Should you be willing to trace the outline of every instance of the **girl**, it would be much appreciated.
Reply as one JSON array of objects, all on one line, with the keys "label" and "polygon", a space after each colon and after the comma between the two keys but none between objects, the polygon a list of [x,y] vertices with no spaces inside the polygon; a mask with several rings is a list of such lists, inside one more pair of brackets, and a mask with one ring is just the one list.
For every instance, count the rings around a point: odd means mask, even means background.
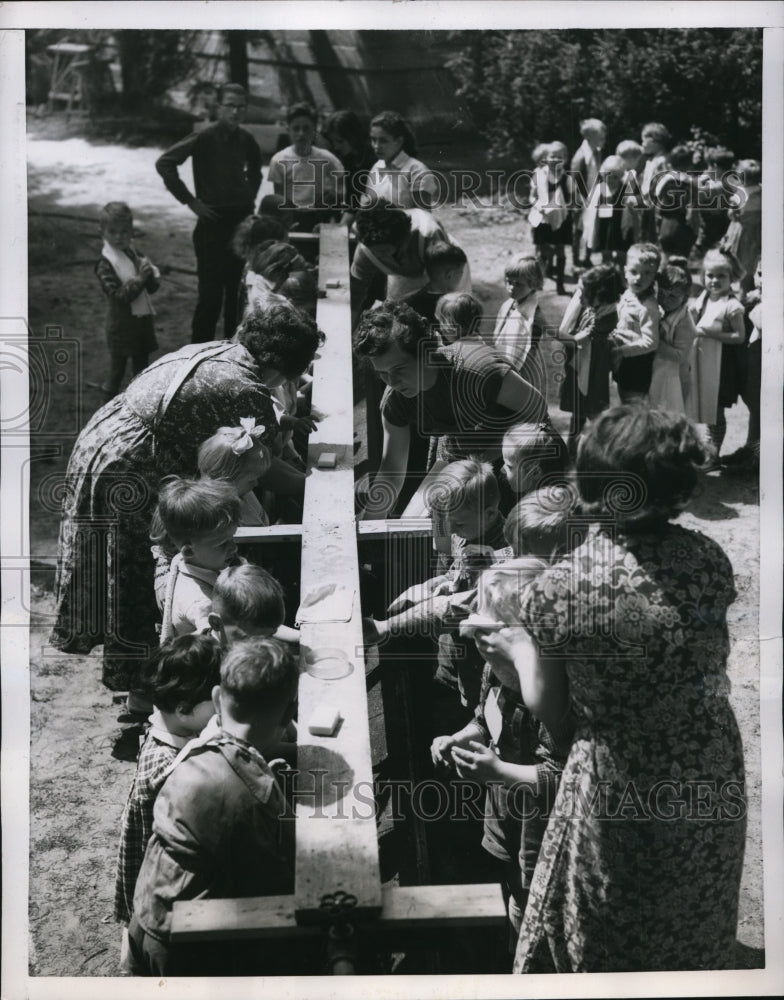
[{"label": "girl", "polygon": [[532,256],[518,256],[505,268],[504,277],[509,297],[500,308],[492,338],[496,352],[509,363],[516,372],[533,385],[544,395],[546,382],[544,366],[540,351],[540,345],[544,324],[543,318],[538,306],[538,292],[543,288],[543,270],[540,260]]},{"label": "girl", "polygon": [[466,292],[452,292],[441,296],[436,304],[435,317],[442,342],[446,344],[452,343],[458,340],[475,339],[480,339],[480,326],[482,318],[482,305],[474,295]]},{"label": "girl", "polygon": [[686,267],[675,265],[672,261],[685,259],[673,257],[671,263],[662,268],[657,275],[657,299],[662,312],[659,333],[659,345],[654,356],[649,401],[652,407],[679,413],[686,413],[685,400],[689,397],[691,381],[689,357],[696,333],[688,308],[688,302],[691,286],[691,277]]},{"label": "girl", "polygon": [[549,261],[554,254],[556,259],[556,290],[558,295],[564,295],[565,247],[572,243],[572,222],[568,206],[572,203],[571,185],[563,167],[567,157],[567,147],[562,142],[554,142],[549,144],[545,166],[536,170],[534,174],[534,190],[535,200],[528,217],[533,233],[533,238],[544,274],[547,270]]},{"label": "girl", "polygon": [[201,444],[198,454],[198,469],[201,477],[228,481],[235,489],[240,498],[240,526],[268,526],[269,519],[253,490],[270,466],[270,453],[259,439],[266,428],[256,424],[254,418],[242,418],[238,427],[222,427],[211,437]]},{"label": "girl", "polygon": [[587,270],[581,277],[578,287],[564,315],[558,334],[559,338],[573,346],[565,368],[560,403],[561,409],[572,414],[568,442],[569,453],[575,455],[578,439],[587,418],[592,419],[609,407],[610,351],[608,336],[616,327],[618,318],[617,305],[623,290],[623,283],[618,269],[608,263]]},{"label": "girl", "polygon": [[632,242],[624,228],[624,206],[622,200],[622,191],[626,169],[624,162],[619,156],[610,156],[603,161],[600,167],[596,185],[583,214],[582,222],[583,232],[587,253],[601,252],[603,264],[616,262],[622,265],[625,259],[625,252]]},{"label": "girl", "polygon": [[691,353],[692,382],[686,406],[688,415],[697,422],[708,425],[708,436],[716,452],[709,470],[718,468],[720,464],[718,456],[726,433],[725,407],[734,405],[738,394],[738,368],[737,349],[745,339],[744,308],[731,289],[732,282],[740,277],[740,268],[735,258],[727,252],[714,249],[706,252],[703,262],[703,280],[705,289],[697,298],[689,301],[689,310],[696,328],[696,334]]},{"label": "girl", "polygon": [[516,944],[532,875],[565,758],[549,732],[529,712],[522,699],[519,682],[504,632],[519,632],[521,593],[548,565],[542,560],[530,556],[512,560],[483,572],[479,582],[479,611],[466,618],[460,633],[473,639],[486,664],[482,679],[479,705],[474,719],[458,732],[434,739],[430,752],[435,764],[454,769],[459,777],[488,782],[482,847],[497,860],[512,933],[510,940]]},{"label": "girl", "polygon": [[397,112],[384,111],[372,119],[370,129],[370,141],[377,159],[371,169],[367,184],[365,207],[372,207],[382,201],[404,209],[419,208],[429,210],[432,206],[439,189],[435,176],[416,156],[416,146],[413,134],[407,122]]},{"label": "girl", "polygon": [[537,489],[540,484],[547,486],[561,484],[567,480],[571,467],[571,461],[565,442],[551,425],[543,422],[538,424],[530,423],[519,423],[509,428],[504,435],[502,446],[503,467],[502,472],[517,499]]},{"label": "girl", "polygon": [[338,110],[329,115],[323,126],[323,134],[331,151],[339,158],[347,172],[345,186],[347,205],[341,221],[345,225],[353,221],[353,213],[360,207],[361,199],[365,194],[370,171],[376,158],[370,143],[368,130],[352,110]]}]

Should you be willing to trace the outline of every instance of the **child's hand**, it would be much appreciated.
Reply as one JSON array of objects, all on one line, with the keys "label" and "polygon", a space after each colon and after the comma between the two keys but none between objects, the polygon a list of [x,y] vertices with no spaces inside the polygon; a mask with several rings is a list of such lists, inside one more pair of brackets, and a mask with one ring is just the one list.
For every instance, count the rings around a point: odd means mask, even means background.
[{"label": "child's hand", "polygon": [[309,433],[316,430],[318,425],[317,419],[313,415],[297,417],[287,414],[282,414],[279,421],[280,427],[286,431]]},{"label": "child's hand", "polygon": [[453,765],[452,752],[453,748],[457,745],[453,735],[443,735],[435,738],[431,745],[431,757],[434,764],[448,767]]},{"label": "child's hand", "polygon": [[497,632],[480,635],[476,637],[477,650],[504,686],[518,692],[520,688],[519,678],[514,663],[514,637],[511,629],[507,628]]},{"label": "child's hand", "polygon": [[388,614],[396,614],[402,611],[410,604],[419,604],[434,596],[449,592],[449,581],[444,575],[430,579],[420,584],[413,585],[397,597],[388,607]]},{"label": "child's hand", "polygon": [[591,333],[592,331],[588,330],[579,332],[573,335],[573,342],[577,344],[584,342],[586,340],[590,339]]},{"label": "child's hand", "polygon": [[490,780],[498,776],[499,770],[499,758],[489,747],[477,741],[471,740],[466,748],[456,746],[452,747],[452,756],[458,776],[464,778],[472,778],[482,781]]}]

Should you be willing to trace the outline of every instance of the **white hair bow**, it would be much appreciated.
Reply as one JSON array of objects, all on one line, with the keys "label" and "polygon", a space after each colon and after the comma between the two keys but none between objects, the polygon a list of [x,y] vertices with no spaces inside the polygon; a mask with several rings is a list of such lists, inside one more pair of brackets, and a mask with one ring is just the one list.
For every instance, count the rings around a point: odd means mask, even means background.
[{"label": "white hair bow", "polygon": [[240,418],[240,425],[242,432],[232,446],[232,452],[237,455],[241,455],[254,447],[257,439],[265,432],[265,426],[256,424],[255,418],[252,417]]}]

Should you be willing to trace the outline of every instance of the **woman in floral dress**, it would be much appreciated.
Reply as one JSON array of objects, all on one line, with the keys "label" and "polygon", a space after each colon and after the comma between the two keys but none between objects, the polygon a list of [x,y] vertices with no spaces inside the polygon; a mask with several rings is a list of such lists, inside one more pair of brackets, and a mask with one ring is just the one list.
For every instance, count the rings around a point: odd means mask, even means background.
[{"label": "woman in floral dress", "polygon": [[[577,455],[578,478],[588,529],[581,545],[546,571],[525,591],[522,617],[538,648],[538,664],[524,656],[524,645],[512,635],[524,699],[552,732],[564,731],[564,720],[571,711],[576,731],[536,868],[515,959],[516,972],[726,969],[733,957],[746,826],[743,751],[736,721],[728,699],[726,610],[735,598],[732,567],[719,546],[704,535],[669,522],[687,503],[707,453],[685,416],[625,405],[601,414],[586,430]],[[564,671],[568,680],[569,704],[564,704]]]},{"label": "woman in floral dress", "polygon": [[[115,691],[132,687],[135,669],[158,643],[155,626],[158,615],[153,590],[154,564],[150,550],[149,531],[160,479],[167,474],[196,475],[198,446],[222,426],[239,425],[240,418],[253,417],[266,428],[260,440],[274,448],[278,427],[269,391],[283,380],[300,376],[312,360],[321,337],[314,322],[290,305],[277,303],[248,316],[232,341],[190,345],[157,360],[131,382],[126,391],[99,409],[80,433],[67,466],[56,581],[56,621],[50,641],[63,652],[84,654],[103,643],[103,684]],[[304,475],[275,459],[264,486],[277,492],[296,496],[304,489]]]}]

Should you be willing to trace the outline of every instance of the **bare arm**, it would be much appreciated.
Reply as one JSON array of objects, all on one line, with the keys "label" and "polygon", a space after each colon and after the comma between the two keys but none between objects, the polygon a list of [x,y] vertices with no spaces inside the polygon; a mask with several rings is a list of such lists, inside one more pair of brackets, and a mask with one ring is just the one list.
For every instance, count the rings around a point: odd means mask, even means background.
[{"label": "bare arm", "polygon": [[545,401],[540,393],[528,382],[515,372],[510,370],[503,379],[496,401],[499,405],[514,412],[518,416],[519,422],[539,422],[547,417],[547,409]]},{"label": "bare arm", "polygon": [[363,519],[377,519],[384,518],[392,508],[402,487],[407,469],[410,444],[410,426],[401,427],[392,424],[382,417],[383,435],[383,447],[381,463],[374,476],[368,492],[368,501],[362,515]]},{"label": "bare arm", "polygon": [[558,658],[540,656],[532,639],[521,629],[515,629],[513,640],[513,661],[518,674],[523,700],[530,710],[545,726],[559,747],[568,747],[571,740],[572,728],[569,716],[569,701],[568,682],[564,662]]}]

